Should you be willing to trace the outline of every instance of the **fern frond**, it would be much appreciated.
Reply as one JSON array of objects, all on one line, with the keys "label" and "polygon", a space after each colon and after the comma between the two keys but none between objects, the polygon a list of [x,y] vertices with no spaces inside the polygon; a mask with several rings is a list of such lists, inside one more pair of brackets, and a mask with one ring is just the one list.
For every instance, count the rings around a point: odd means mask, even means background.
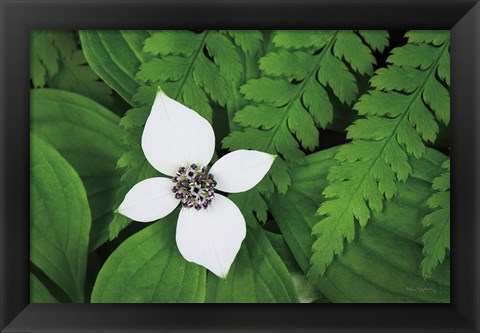
[{"label": "fern frond", "polygon": [[64,30],[35,30],[31,32],[30,59],[30,76],[32,83],[35,88],[40,88],[47,87],[65,90],[84,95],[110,108],[114,105],[114,101],[111,95],[111,90],[103,81],[99,81],[97,76],[88,65],[80,46],[77,42],[77,37],[74,31]]},{"label": "fern frond", "polygon": [[[231,149],[254,149],[274,154],[280,154],[285,160],[298,161],[304,157],[303,149],[312,151],[318,146],[319,136],[318,127],[324,128],[333,120],[333,106],[329,91],[344,104],[351,104],[356,98],[359,89],[356,75],[367,75],[372,73],[375,60],[369,47],[362,39],[358,32],[352,31],[275,31],[273,42],[277,48],[268,53],[259,60],[259,67],[263,74],[260,78],[251,80],[241,87],[241,91],[250,104],[235,114],[234,120],[245,129],[233,132],[223,140],[224,147]],[[278,158],[275,163],[270,175],[281,194],[286,192],[291,181],[286,168],[285,162]],[[373,47],[380,49],[387,39],[382,40],[371,37]],[[378,31],[379,35],[388,36],[386,32]]]},{"label": "fern frond", "polygon": [[428,228],[428,231],[423,235],[422,240],[424,246],[423,250],[424,258],[421,263],[422,275],[424,278],[428,278],[432,275],[432,271],[445,259],[446,254],[446,250],[450,251],[450,158],[441,165],[446,170],[443,174],[433,180],[432,188],[437,191],[428,199],[427,203],[428,207],[435,210],[422,219],[422,223],[424,227]]},{"label": "fern frond", "polygon": [[69,57],[65,57],[62,61],[58,72],[53,76],[46,79],[46,82],[49,87],[56,87],[61,89],[78,93],[89,97],[105,106],[109,106],[113,105],[114,101],[112,96],[110,87],[103,82],[98,80],[97,76],[88,65],[83,53],[82,50],[78,49]]},{"label": "fern frond", "polygon": [[391,65],[387,68],[378,69],[370,82],[375,89],[360,97],[354,108],[363,118],[356,121],[347,129],[349,138],[353,141],[339,150],[335,157],[341,163],[330,170],[328,177],[330,184],[323,193],[327,199],[318,210],[318,214],[326,216],[313,227],[313,234],[317,238],[313,245],[309,275],[314,278],[322,275],[335,256],[343,252],[345,237],[349,243],[355,238],[355,220],[364,228],[371,216],[371,211],[378,212],[383,209],[383,200],[392,198],[397,193],[397,181],[405,181],[413,171],[409,162],[409,158],[420,158],[425,152],[425,142],[435,142],[439,129],[438,122],[449,123],[449,95],[445,64],[449,64],[449,33],[441,31],[425,33],[412,31],[407,34],[408,44],[393,50],[387,61]]},{"label": "fern frond", "polygon": [[73,58],[73,52],[77,49],[77,45],[75,41],[73,31],[61,31],[39,30],[33,30],[31,33],[30,58],[30,63],[31,67],[30,74],[34,87],[44,87],[46,83],[46,79],[57,74],[60,68],[62,57],[68,59]]}]

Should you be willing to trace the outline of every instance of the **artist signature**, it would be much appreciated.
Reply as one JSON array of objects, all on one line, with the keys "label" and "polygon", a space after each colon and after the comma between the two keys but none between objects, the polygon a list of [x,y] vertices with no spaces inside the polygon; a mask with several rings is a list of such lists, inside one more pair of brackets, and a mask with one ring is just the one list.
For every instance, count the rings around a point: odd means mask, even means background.
[{"label": "artist signature", "polygon": [[429,287],[408,287],[407,285],[406,290],[409,291],[420,293],[427,293],[425,292],[437,293],[437,290],[434,289]]}]

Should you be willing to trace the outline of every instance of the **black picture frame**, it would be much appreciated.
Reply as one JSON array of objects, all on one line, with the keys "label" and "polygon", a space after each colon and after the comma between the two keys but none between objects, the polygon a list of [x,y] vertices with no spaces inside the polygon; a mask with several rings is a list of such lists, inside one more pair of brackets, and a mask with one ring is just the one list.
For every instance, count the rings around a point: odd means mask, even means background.
[{"label": "black picture frame", "polygon": [[[0,174],[0,268],[0,328],[2,332],[94,332],[197,331],[214,332],[227,331],[257,332],[351,331],[374,332],[380,331],[439,332],[480,332],[479,255],[480,251],[479,220],[480,83],[480,3],[470,0],[397,1],[356,0],[285,0],[175,1],[127,0],[113,1],[37,0],[0,0],[1,51]],[[452,195],[451,304],[325,304],[295,305],[154,304],[29,304],[29,39],[29,32],[34,29],[205,29],[228,28],[235,29],[451,29],[452,173]]]}]

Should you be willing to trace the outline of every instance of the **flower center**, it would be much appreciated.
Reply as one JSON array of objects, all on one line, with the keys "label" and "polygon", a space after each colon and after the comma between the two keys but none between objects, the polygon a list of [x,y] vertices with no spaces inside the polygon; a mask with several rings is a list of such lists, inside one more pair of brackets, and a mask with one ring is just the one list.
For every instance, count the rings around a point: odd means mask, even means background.
[{"label": "flower center", "polygon": [[191,164],[188,168],[184,167],[180,167],[177,172],[175,177],[172,178],[173,183],[175,184],[172,189],[173,193],[175,193],[175,197],[180,200],[183,207],[187,208],[191,208],[193,207],[198,210],[203,208],[206,209],[211,203],[214,197],[214,189],[217,183],[216,182],[213,175],[208,173],[208,169],[204,166],[200,168],[195,164]]}]

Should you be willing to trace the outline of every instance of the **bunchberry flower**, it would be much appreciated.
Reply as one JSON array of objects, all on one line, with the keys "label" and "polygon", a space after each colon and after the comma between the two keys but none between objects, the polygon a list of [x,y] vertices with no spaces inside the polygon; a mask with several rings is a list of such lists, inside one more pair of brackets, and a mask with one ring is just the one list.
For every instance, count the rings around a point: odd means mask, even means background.
[{"label": "bunchberry flower", "polygon": [[142,137],[141,145],[146,158],[155,169],[171,178],[161,177],[149,178],[138,183],[128,192],[119,207],[118,212],[136,221],[149,222],[157,220],[168,215],[180,204],[181,208],[178,218],[176,232],[176,242],[181,255],[188,261],[201,265],[220,277],[225,278],[246,234],[246,226],[244,218],[238,207],[227,197],[215,192],[215,190],[231,193],[243,192],[252,188],[261,181],[273,163],[275,156],[262,152],[251,150],[238,150],[227,154],[219,159],[208,169],[208,165],[213,156],[215,147],[215,136],[212,126],[197,113],[167,96],[163,91],[159,90],[146,123]]}]

